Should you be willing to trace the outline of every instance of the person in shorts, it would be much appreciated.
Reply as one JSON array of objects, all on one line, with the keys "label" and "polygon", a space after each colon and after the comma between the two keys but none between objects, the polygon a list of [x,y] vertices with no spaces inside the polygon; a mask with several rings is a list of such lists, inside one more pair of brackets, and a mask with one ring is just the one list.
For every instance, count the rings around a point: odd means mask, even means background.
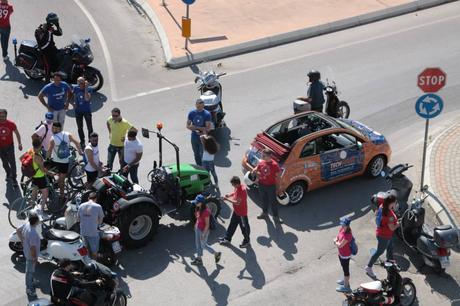
[{"label": "person in shorts", "polygon": [[84,168],[87,176],[87,188],[90,188],[96,180],[101,172],[103,171],[102,166],[103,165],[100,159],[98,143],[98,134],[94,132],[89,136],[89,144],[85,148],[84,154],[87,162]]},{"label": "person in shorts", "polygon": [[81,205],[78,210],[77,218],[80,225],[80,233],[82,237],[84,242],[90,253],[91,259],[97,259],[97,255],[99,248],[100,240],[100,236],[98,228],[103,221],[104,215],[101,205],[96,203],[97,195],[95,192],[91,192],[89,196],[89,200]]},{"label": "person in shorts", "polygon": [[33,154],[33,166],[35,173],[32,177],[32,185],[35,187],[32,193],[32,198],[35,199],[37,198],[38,190],[40,190],[42,196],[41,199],[41,203],[37,203],[38,205],[38,212],[42,212],[46,205],[49,193],[48,190],[48,182],[46,176],[48,172],[44,165],[44,160],[42,154],[42,141],[39,139],[34,139],[32,142],[33,148],[27,152],[30,154]]},{"label": "person in shorts", "polygon": [[32,140],[37,139],[41,140],[42,146],[42,150],[43,156],[46,156],[46,154],[49,149],[49,144],[53,134],[52,131],[52,126],[54,122],[54,114],[51,112],[47,112],[45,115],[45,120],[41,122],[41,124],[37,127],[35,131],[32,135]]},{"label": "person in shorts", "polygon": [[64,198],[64,193],[65,181],[69,169],[70,147],[70,141],[74,144],[78,151],[80,155],[83,155],[78,141],[68,132],[62,131],[62,126],[60,122],[54,122],[52,129],[53,134],[47,154],[47,158],[52,158],[52,167],[55,169],[59,176],[58,182],[60,193],[61,198]]}]

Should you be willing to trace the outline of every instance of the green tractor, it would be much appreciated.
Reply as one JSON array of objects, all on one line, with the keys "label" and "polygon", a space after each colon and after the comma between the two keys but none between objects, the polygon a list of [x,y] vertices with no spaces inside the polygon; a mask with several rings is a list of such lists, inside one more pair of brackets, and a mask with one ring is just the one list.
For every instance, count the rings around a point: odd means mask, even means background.
[{"label": "green tractor", "polygon": [[[219,215],[221,207],[220,199],[216,196],[214,188],[211,182],[209,173],[203,167],[191,164],[180,163],[179,154],[179,147],[163,135],[161,131],[164,125],[157,123],[157,131],[152,131],[142,127],[142,135],[146,138],[150,138],[150,134],[155,134],[159,141],[159,162],[153,161],[153,168],[148,175],[148,179],[151,184],[149,192],[155,199],[165,213],[178,220],[194,220],[194,212],[195,208],[192,201],[198,194],[202,194],[207,199],[207,205],[215,221]],[[176,157],[176,163],[171,165],[163,165],[163,159],[162,154],[164,141],[174,148]]]}]

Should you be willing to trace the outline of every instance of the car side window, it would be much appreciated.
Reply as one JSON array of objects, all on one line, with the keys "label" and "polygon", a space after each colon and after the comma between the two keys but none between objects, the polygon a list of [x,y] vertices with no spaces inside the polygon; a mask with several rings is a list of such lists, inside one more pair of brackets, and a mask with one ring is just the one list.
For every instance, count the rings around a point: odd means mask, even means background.
[{"label": "car side window", "polygon": [[348,148],[356,145],[357,141],[355,137],[351,135],[344,133],[335,133],[324,136],[324,147],[325,151],[332,151],[332,150]]},{"label": "car side window", "polygon": [[323,140],[321,136],[318,138],[313,140],[305,144],[300,155],[300,158],[304,158],[318,154],[320,154],[324,152],[323,144]]}]

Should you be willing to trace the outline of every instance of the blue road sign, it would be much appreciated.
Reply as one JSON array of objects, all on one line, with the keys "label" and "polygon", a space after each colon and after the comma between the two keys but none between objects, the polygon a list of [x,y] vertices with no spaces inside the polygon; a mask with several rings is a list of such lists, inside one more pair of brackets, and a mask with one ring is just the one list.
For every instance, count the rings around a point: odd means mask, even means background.
[{"label": "blue road sign", "polygon": [[190,5],[194,3],[196,1],[194,0],[182,0],[185,4]]},{"label": "blue road sign", "polygon": [[442,112],[443,108],[443,101],[439,95],[431,93],[420,96],[417,100],[415,106],[416,113],[423,118],[428,119],[433,118],[437,116]]}]

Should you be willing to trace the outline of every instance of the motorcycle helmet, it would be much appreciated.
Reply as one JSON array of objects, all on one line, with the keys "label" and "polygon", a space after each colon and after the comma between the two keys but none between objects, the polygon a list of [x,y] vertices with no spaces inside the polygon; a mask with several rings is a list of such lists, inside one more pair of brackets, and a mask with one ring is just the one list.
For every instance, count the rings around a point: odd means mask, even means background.
[{"label": "motorcycle helmet", "polygon": [[243,180],[246,185],[246,186],[250,186],[254,185],[256,180],[256,176],[249,171],[244,175],[244,176]]},{"label": "motorcycle helmet", "polygon": [[310,81],[313,81],[320,80],[321,76],[320,77],[320,72],[316,70],[313,69],[308,72],[308,76],[310,79]]},{"label": "motorcycle helmet", "polygon": [[285,191],[283,194],[279,195],[277,195],[277,200],[279,204],[284,205],[284,206],[289,204],[290,203],[290,199],[288,194]]},{"label": "motorcycle helmet", "polygon": [[46,16],[46,23],[49,24],[53,24],[55,25],[59,23],[59,18],[57,14],[52,12],[50,13]]}]

